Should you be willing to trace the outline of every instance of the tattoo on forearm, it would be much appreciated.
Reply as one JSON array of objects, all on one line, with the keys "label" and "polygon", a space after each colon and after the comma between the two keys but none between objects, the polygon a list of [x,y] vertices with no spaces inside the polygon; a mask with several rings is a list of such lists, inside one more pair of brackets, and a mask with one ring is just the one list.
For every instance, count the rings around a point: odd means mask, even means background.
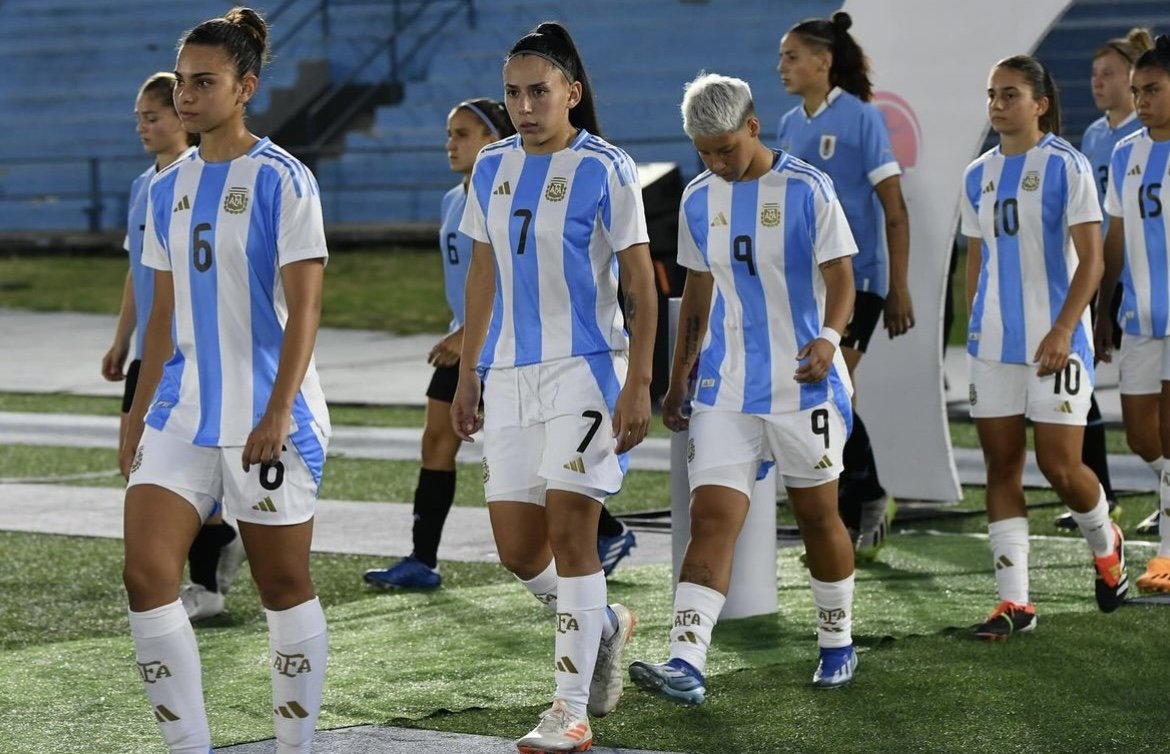
[{"label": "tattoo on forearm", "polygon": [[690,364],[698,352],[698,336],[701,326],[700,321],[698,316],[692,316],[687,318],[684,331],[684,342],[683,355],[685,363]]},{"label": "tattoo on forearm", "polygon": [[625,303],[625,310],[627,322],[632,331],[636,319],[637,311],[636,296],[632,293],[626,294]]}]

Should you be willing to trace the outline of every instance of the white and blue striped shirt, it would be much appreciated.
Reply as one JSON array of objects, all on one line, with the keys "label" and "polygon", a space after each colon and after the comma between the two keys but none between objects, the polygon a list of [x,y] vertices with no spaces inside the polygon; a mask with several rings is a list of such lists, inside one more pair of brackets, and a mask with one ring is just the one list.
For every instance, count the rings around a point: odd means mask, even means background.
[{"label": "white and blue striped shirt", "polygon": [[839,350],[827,377],[820,382],[804,384],[794,381],[798,352],[818,336],[824,321],[826,286],[819,265],[834,259],[856,255],[857,248],[829,178],[819,170],[787,154],[777,153],[772,170],[755,180],[730,183],[706,170],[685,189],[680,210],[678,263],[686,268],[712,273],[715,285],[707,331],[700,354],[695,404],[736,412],[767,414],[798,412],[833,399],[849,423],[852,385]]},{"label": "white and blue striped shirt", "polygon": [[[172,272],[175,296],[174,352],[165,369],[146,423],[201,446],[241,446],[266,410],[276,375],[288,312],[279,269],[290,262],[328,257],[317,183],[310,171],[290,154],[263,138],[243,156],[229,162],[205,162],[196,150],[158,174],[151,185],[143,261],[152,268]],[[293,407],[290,440],[317,475],[324,455],[315,434],[329,436],[328,412],[314,365],[311,361]]]},{"label": "white and blue striped shirt", "polygon": [[529,155],[523,150],[519,134],[484,147],[476,160],[460,230],[475,240],[492,245],[496,269],[496,290],[490,323],[478,366],[482,375],[490,368],[520,366],[576,356],[627,350],[629,340],[618,304],[617,252],[649,241],[635,162],[623,151],[582,129],[567,148],[548,155]]},{"label": "white and blue striped shirt", "polygon": [[1163,338],[1170,334],[1170,223],[1164,204],[1170,197],[1163,198],[1162,186],[1167,181],[1170,158],[1170,141],[1154,141],[1144,128],[1120,141],[1113,154],[1105,208],[1110,215],[1123,218],[1125,233],[1125,256],[1122,277],[1124,296],[1119,316],[1125,333],[1149,337]]},{"label": "white and blue striped shirt", "polygon": [[[998,146],[978,157],[965,171],[961,203],[961,232],[968,237],[981,239],[982,260],[968,328],[968,353],[984,360],[1021,364],[1030,364],[1041,340],[1049,333],[1063,306],[1079,261],[1068,230],[1072,226],[1102,220],[1094,178],[1088,159],[1063,139],[1046,133],[1035,147],[1020,155],[1004,156]],[[1071,348],[1090,370],[1093,362],[1091,326],[1087,307],[1071,337]]]},{"label": "white and blue striped shirt", "polygon": [[123,245],[128,254],[135,306],[136,319],[134,340],[135,346],[134,350],[135,358],[142,359],[146,326],[152,306],[154,283],[154,271],[143,264],[143,243],[147,212],[149,185],[157,172],[156,166],[152,165],[132,181],[128,206],[127,233]]},{"label": "white and blue striped shirt", "polygon": [[461,183],[447,192],[442,199],[441,209],[440,244],[444,260],[443,268],[446,300],[454,316],[448,330],[453,332],[464,324],[465,290],[473,243],[471,238],[459,230],[467,199],[467,193]]},{"label": "white and blue striped shirt", "polygon": [[[1103,210],[1107,191],[1107,182],[1109,167],[1114,149],[1120,140],[1141,128],[1141,124],[1135,113],[1131,113],[1126,119],[1115,128],[1110,127],[1106,116],[1102,116],[1088,126],[1082,137],[1080,151],[1087,157],[1095,175],[1098,191],[1098,198]],[[1102,236],[1108,232],[1109,215],[1105,212],[1102,223]]]}]

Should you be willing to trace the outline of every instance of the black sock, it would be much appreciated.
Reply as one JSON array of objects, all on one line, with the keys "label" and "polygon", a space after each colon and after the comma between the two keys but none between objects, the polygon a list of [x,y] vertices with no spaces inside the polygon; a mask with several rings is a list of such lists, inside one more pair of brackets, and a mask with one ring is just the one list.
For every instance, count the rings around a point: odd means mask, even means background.
[{"label": "black sock", "polygon": [[1115,495],[1111,485],[1107,461],[1105,431],[1103,419],[1094,395],[1091,402],[1084,433],[1082,453],[1082,461],[1094,471],[1104,490],[1107,500],[1115,500]]},{"label": "black sock", "polygon": [[415,493],[413,506],[414,520],[412,532],[415,557],[429,567],[433,568],[437,567],[437,552],[446,518],[453,503],[456,484],[456,472],[435,470],[420,468],[418,484]]},{"label": "black sock", "polygon": [[624,528],[623,524],[603,505],[602,507],[598,525],[598,536],[612,537],[619,535],[623,532]]},{"label": "black sock", "polygon": [[871,444],[866,428],[858,413],[854,412],[852,432],[846,442],[843,451],[843,471],[840,478],[839,511],[846,525],[851,528],[857,528],[860,524],[860,504],[883,497],[886,494],[879,481]]},{"label": "black sock", "polygon": [[225,522],[204,525],[197,534],[189,550],[188,561],[191,581],[202,586],[211,591],[218,591],[216,576],[220,550],[238,534],[233,527]]}]

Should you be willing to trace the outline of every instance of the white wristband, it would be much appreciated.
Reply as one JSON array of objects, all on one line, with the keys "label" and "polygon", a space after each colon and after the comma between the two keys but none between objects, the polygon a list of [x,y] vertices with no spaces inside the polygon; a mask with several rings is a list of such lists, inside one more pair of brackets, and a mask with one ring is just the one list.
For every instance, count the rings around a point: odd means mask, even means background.
[{"label": "white wristband", "polygon": [[817,338],[823,339],[831,343],[835,348],[839,348],[841,338],[841,334],[829,327],[825,326],[821,330]]}]

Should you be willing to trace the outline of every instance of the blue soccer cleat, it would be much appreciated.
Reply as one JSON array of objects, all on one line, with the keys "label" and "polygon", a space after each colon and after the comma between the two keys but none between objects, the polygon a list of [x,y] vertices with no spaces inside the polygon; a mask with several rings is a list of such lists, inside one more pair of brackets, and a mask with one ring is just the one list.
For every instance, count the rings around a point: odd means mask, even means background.
[{"label": "blue soccer cleat", "polygon": [[650,693],[670,700],[692,705],[700,705],[705,701],[706,687],[704,675],[686,661],[678,658],[671,658],[666,664],[657,664],[636,662],[630,665],[629,670],[630,677],[638,687]]},{"label": "blue soccer cleat", "polygon": [[636,539],[634,533],[628,527],[623,524],[621,533],[613,536],[598,536],[598,551],[604,575],[608,577],[616,567],[621,560],[625,558],[636,545]]},{"label": "blue soccer cleat", "polygon": [[441,575],[437,568],[431,568],[411,554],[394,565],[386,569],[375,569],[367,570],[363,575],[363,580],[370,585],[386,589],[404,589],[431,590],[439,588],[442,582]]},{"label": "blue soccer cleat", "polygon": [[813,677],[813,687],[820,689],[831,689],[843,687],[853,680],[858,663],[857,655],[852,645],[847,647],[835,648],[820,647],[820,660]]}]

